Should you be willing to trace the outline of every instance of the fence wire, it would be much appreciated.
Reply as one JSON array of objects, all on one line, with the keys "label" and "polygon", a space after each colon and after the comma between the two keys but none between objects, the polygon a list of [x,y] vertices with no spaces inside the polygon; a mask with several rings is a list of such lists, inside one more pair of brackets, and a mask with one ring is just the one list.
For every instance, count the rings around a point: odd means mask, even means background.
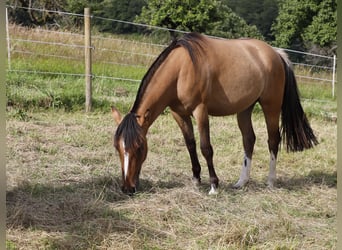
[{"label": "fence wire", "polygon": [[[26,32],[15,32],[19,29],[25,30],[25,28],[9,24],[7,16],[7,23],[8,67],[8,72],[39,74],[50,75],[61,75],[79,77],[84,77],[87,75],[83,72],[59,72],[47,71],[36,69],[30,69],[20,66],[13,68],[13,58],[28,56],[32,58],[57,58],[67,60],[78,61],[81,65],[84,59],[83,54],[86,48],[84,45],[84,35],[79,33],[45,29],[41,28],[30,29],[30,36],[25,36]],[[147,69],[153,61],[167,45],[129,39],[106,37],[101,34],[96,34],[92,39],[92,46],[90,47],[93,51],[94,64],[110,65],[114,65],[136,69]],[[283,49],[289,54],[315,58],[315,62],[320,58],[328,61],[324,65],[314,64],[310,64],[306,62],[293,62],[295,69],[297,79],[306,80],[332,84],[332,95],[334,95],[336,57],[332,57],[287,49]],[[165,31],[172,31],[180,33],[188,33],[185,31],[177,30],[125,21],[100,17],[96,16],[91,16],[92,19],[104,20],[116,23],[123,23],[153,29]],[[137,83],[141,80],[121,74],[115,75],[110,75],[95,71],[91,74],[95,78],[107,79]],[[40,12],[57,13],[55,14],[80,18],[84,18],[84,14],[79,14],[57,11],[22,7],[6,6],[13,9],[17,8]]]}]

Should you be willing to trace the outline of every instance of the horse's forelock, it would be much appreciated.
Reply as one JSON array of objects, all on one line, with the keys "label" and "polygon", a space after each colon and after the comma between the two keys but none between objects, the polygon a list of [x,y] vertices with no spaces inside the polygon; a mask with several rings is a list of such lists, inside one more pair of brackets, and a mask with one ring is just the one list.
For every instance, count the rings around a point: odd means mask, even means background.
[{"label": "horse's forelock", "polygon": [[142,133],[142,129],[138,123],[136,117],[137,116],[133,113],[129,113],[124,117],[122,121],[118,127],[114,137],[114,143],[116,146],[119,142],[120,138],[124,139],[125,151],[129,152],[133,152],[137,149],[143,144],[144,140],[143,134]]}]

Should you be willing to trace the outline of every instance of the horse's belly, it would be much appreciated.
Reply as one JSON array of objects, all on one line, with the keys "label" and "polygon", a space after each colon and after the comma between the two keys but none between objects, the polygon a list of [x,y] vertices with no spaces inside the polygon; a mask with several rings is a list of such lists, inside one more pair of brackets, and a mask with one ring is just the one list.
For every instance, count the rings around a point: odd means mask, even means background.
[{"label": "horse's belly", "polygon": [[235,114],[240,112],[246,109],[256,102],[260,96],[261,90],[261,86],[257,86],[245,88],[240,86],[235,88],[234,87],[225,89],[221,88],[216,89],[212,89],[212,93],[208,99],[208,104],[207,102],[208,110],[209,114],[215,116],[222,116]]},{"label": "horse's belly", "polygon": [[209,104],[208,107],[208,111],[209,115],[216,116],[223,116],[232,115],[241,112],[249,107],[256,102],[255,101],[248,101],[236,103],[225,103],[221,101],[219,101],[215,104]]}]

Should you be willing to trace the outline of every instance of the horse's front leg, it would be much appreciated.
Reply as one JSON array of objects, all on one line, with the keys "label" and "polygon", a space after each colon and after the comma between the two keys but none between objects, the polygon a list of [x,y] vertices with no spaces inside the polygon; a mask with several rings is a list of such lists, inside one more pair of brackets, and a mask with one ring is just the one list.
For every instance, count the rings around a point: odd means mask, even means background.
[{"label": "horse's front leg", "polygon": [[193,114],[197,122],[199,131],[200,139],[200,145],[201,151],[207,163],[209,172],[211,187],[209,194],[217,194],[217,190],[219,181],[214,169],[213,160],[213,149],[210,142],[210,138],[209,119],[207,110],[206,106],[202,104],[198,106],[195,110]]},{"label": "horse's front leg", "polygon": [[198,158],[197,152],[196,149],[196,143],[194,135],[193,127],[192,123],[191,118],[190,116],[182,116],[172,111],[172,114],[174,118],[179,126],[181,130],[191,159],[193,176],[193,180],[196,185],[199,185],[201,180],[200,176],[201,168]]}]

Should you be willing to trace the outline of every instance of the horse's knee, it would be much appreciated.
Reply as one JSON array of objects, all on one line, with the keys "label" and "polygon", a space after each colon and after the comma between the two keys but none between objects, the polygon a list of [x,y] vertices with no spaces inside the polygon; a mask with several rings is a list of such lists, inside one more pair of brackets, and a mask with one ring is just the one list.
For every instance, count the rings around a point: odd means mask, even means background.
[{"label": "horse's knee", "polygon": [[189,139],[187,138],[186,137],[185,142],[187,147],[189,151],[197,150],[196,149],[196,142],[194,138]]},{"label": "horse's knee", "polygon": [[201,145],[200,149],[201,149],[202,154],[206,159],[214,157],[213,156],[213,149],[211,145]]}]

